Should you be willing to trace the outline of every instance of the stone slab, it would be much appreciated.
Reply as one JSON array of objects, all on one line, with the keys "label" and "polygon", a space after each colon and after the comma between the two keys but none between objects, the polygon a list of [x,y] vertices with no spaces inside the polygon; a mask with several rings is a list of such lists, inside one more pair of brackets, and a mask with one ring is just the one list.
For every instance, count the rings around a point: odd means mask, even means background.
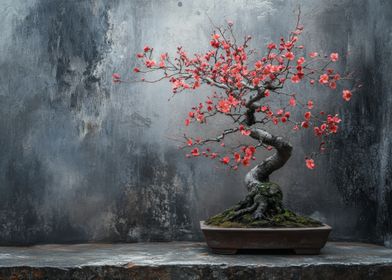
[{"label": "stone slab", "polygon": [[0,247],[0,279],[181,279],[316,279],[392,279],[392,249],[370,244],[356,243],[328,242],[320,255],[312,256],[302,256],[280,251],[243,252],[238,255],[216,255],[211,253],[204,243],[184,242],[170,242],[166,243],[98,244],[50,245],[39,245],[27,247]]}]

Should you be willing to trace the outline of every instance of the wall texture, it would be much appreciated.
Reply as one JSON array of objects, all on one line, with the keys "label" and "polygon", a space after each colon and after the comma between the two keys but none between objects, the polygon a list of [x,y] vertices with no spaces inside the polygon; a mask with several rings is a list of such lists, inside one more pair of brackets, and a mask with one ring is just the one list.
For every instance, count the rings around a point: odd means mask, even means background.
[{"label": "wall texture", "polygon": [[[0,244],[20,244],[49,242],[110,241],[194,240],[201,239],[198,221],[231,205],[244,195],[242,180],[245,171],[233,173],[202,160],[188,161],[176,147],[176,143],[168,139],[173,133],[182,134],[177,128],[182,123],[183,115],[194,103],[185,94],[167,102],[169,86],[165,84],[146,86],[124,84],[113,86],[110,79],[113,72],[127,73],[135,62],[133,55],[146,43],[161,49],[172,49],[181,44],[190,51],[202,50],[208,41],[211,26],[208,17],[219,25],[227,19],[233,19],[239,32],[252,34],[258,46],[287,33],[294,26],[294,9],[301,4],[306,32],[303,39],[309,48],[349,53],[342,63],[342,70],[355,70],[364,85],[362,92],[354,97],[352,102],[339,111],[343,117],[343,130],[330,153],[320,159],[320,168],[311,172],[302,167],[304,154],[313,144],[306,133],[290,140],[297,146],[292,160],[273,178],[284,188],[286,204],[294,210],[320,218],[334,227],[334,239],[379,242],[392,247],[392,134],[392,73],[388,68],[392,62],[392,2],[385,0],[198,0],[147,0],[119,1],[89,0],[79,1],[35,0],[27,1],[3,0],[0,16]],[[337,96],[320,92],[314,98],[319,102],[325,102],[331,110],[338,108]]]}]

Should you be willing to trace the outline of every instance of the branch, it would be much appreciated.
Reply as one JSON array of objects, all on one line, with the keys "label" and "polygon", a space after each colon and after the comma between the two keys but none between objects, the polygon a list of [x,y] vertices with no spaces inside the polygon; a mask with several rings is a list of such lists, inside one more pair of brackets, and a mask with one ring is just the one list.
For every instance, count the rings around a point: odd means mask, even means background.
[{"label": "branch", "polygon": [[[218,136],[214,138],[209,138],[204,140],[197,143],[194,144],[196,145],[203,145],[209,142],[219,142],[224,139],[226,135],[234,133],[240,130],[238,129],[240,128],[230,128],[232,129],[227,129],[223,131],[223,133]],[[186,136],[185,138],[187,138]]]},{"label": "branch", "polygon": [[227,85],[217,82],[214,80],[208,77],[201,77],[202,80],[206,81],[211,84],[219,88],[225,89],[227,90],[231,90],[231,88]]}]

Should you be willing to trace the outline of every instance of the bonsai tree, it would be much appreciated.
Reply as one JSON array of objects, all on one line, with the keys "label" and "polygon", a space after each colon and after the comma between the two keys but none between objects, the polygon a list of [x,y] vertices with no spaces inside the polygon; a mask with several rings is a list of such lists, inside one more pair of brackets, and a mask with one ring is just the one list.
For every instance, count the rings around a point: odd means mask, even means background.
[{"label": "bonsai tree", "polygon": [[[313,170],[316,166],[314,157],[325,150],[329,138],[338,132],[341,120],[337,114],[329,114],[319,110],[313,100],[307,100],[300,94],[286,90],[289,84],[294,85],[307,82],[315,89],[320,86],[336,91],[338,82],[351,79],[351,74],[340,74],[332,67],[339,59],[338,52],[323,56],[317,52],[308,52],[299,42],[299,37],[303,30],[298,18],[296,26],[286,39],[282,37],[278,43],[267,43],[264,55],[249,46],[252,37],[246,36],[240,41],[235,35],[232,22],[228,22],[226,27],[216,27],[211,36],[207,52],[190,55],[181,47],[177,48],[176,55],[172,57],[166,52],[156,56],[152,47],[146,46],[137,56],[139,66],[132,69],[135,73],[144,75],[139,81],[147,83],[154,83],[166,80],[171,83],[173,96],[184,91],[194,91],[205,85],[213,89],[205,101],[195,105],[184,119],[184,126],[206,126],[212,118],[229,118],[231,126],[224,127],[213,137],[204,139],[196,135],[185,134],[181,148],[187,151],[186,156],[191,158],[204,157],[217,161],[233,170],[250,166],[252,161],[256,160],[256,151],[260,149],[275,150],[272,155],[258,162],[246,175],[245,182],[248,192],[247,196],[235,206],[207,220],[207,224],[230,227],[295,226],[316,226],[321,224],[317,221],[297,215],[282,206],[282,193],[279,186],[269,181],[271,174],[284,166],[291,156],[293,147],[284,137],[271,133],[269,128],[290,131],[309,130],[320,142],[319,149],[304,159],[306,167]],[[343,89],[341,95],[343,101],[349,101],[354,90]],[[124,82],[116,72],[113,76],[113,82]],[[152,72],[158,72],[158,78],[149,79]],[[228,144],[230,136],[240,142]]]}]

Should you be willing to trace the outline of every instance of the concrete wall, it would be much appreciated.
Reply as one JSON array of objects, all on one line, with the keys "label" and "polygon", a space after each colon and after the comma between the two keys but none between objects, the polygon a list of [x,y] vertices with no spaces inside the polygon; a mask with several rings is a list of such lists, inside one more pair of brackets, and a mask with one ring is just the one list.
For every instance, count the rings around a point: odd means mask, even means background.
[{"label": "concrete wall", "polygon": [[[384,0],[300,0],[198,0],[151,0],[115,1],[93,0],[76,1],[36,0],[26,1],[2,0],[0,14],[0,244],[49,242],[108,241],[196,240],[201,238],[198,221],[231,205],[245,194],[241,179],[246,170],[232,173],[211,162],[200,160],[187,160],[168,137],[183,132],[177,129],[183,122],[183,115],[194,102],[186,93],[168,102],[169,84],[145,86],[124,84],[115,86],[111,82],[112,72],[128,73],[134,63],[134,54],[146,43],[163,50],[171,50],[181,44],[192,51],[203,50],[208,42],[211,27],[208,16],[220,25],[227,19],[234,20],[238,32],[252,34],[258,47],[287,33],[293,27],[295,7],[301,3],[306,31],[303,39],[309,48],[350,54],[342,62],[342,70],[356,70],[364,85],[362,92],[354,97],[352,102],[339,110],[343,117],[343,130],[330,153],[320,159],[320,168],[311,172],[303,167],[303,156],[313,145],[307,133],[290,139],[297,146],[293,158],[273,179],[283,186],[287,205],[294,210],[320,218],[334,227],[333,235],[335,239],[370,241],[392,245],[392,171],[391,146],[392,75],[389,66],[392,62],[392,2]],[[336,110],[341,102],[335,95],[319,91],[313,98],[328,105],[327,109]]]}]

